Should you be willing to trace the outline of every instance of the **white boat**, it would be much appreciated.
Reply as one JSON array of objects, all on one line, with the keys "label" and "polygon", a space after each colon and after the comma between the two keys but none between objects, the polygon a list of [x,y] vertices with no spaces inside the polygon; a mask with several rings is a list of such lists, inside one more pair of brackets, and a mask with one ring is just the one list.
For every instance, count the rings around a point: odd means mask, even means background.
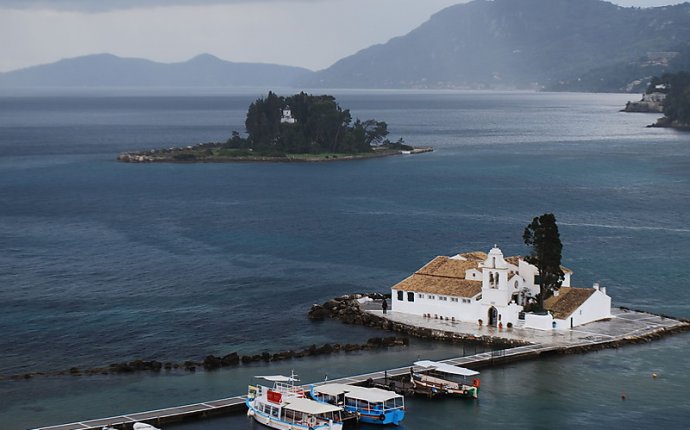
[{"label": "white boat", "polygon": [[[415,366],[424,368],[424,370],[416,372],[412,371],[410,376],[415,392],[427,394],[432,396],[439,395],[448,395],[460,397],[474,398],[478,398],[480,386],[480,379],[475,377],[480,373],[470,369],[443,363],[426,360],[414,362]],[[471,382],[468,378],[472,378]]]},{"label": "white boat", "polygon": [[149,424],[139,422],[135,422],[133,425],[133,430],[161,430]]},{"label": "white boat", "polygon": [[342,408],[338,406],[322,403],[306,398],[304,388],[294,385],[298,381],[294,375],[288,377],[280,375],[273,376],[259,376],[255,377],[274,383],[271,388],[258,384],[254,386],[249,386],[246,404],[248,408],[247,415],[252,417],[256,421],[271,428],[282,430],[342,430],[343,425],[342,416]]},{"label": "white boat", "polygon": [[331,383],[317,386],[311,386],[310,396],[318,401],[343,407],[346,412],[356,415],[359,421],[374,424],[391,424],[398,425],[405,417],[404,397],[394,392],[377,388],[370,388],[344,384]]}]

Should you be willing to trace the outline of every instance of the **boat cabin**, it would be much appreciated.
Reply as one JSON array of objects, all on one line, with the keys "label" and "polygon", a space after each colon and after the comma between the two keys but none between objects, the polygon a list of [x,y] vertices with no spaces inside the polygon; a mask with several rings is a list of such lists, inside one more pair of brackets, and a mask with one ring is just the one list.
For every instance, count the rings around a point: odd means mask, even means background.
[{"label": "boat cabin", "polygon": [[360,421],[375,424],[393,424],[397,425],[403,420],[405,413],[403,396],[394,392],[377,388],[370,388],[351,385],[333,383],[311,387],[310,394],[315,400],[343,407],[346,412],[355,414]]},{"label": "boat cabin", "polygon": [[277,375],[275,376],[257,376],[274,384],[270,388],[259,384],[249,387],[246,403],[248,410],[247,414],[253,417],[255,421],[275,429],[289,430],[319,429],[342,430],[342,407],[319,402],[306,398],[304,388],[295,384],[297,380],[294,375],[288,377]]},{"label": "boat cabin", "polygon": [[469,369],[440,362],[426,360],[414,362],[414,366],[423,368],[417,371],[411,370],[410,379],[417,392],[424,393],[431,396],[440,395],[449,395],[461,397],[478,398],[480,383],[478,376],[479,372]]}]

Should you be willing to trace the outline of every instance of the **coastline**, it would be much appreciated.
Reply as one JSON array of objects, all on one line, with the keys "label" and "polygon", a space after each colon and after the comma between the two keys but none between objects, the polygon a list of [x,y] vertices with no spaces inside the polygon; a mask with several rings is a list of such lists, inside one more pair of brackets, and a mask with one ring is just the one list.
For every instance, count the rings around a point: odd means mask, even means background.
[{"label": "coastline", "polygon": [[658,119],[655,123],[648,125],[647,128],[668,128],[679,131],[686,132],[690,131],[690,124],[681,124],[676,121],[670,121],[667,117],[663,117]]},{"label": "coastline", "polygon": [[575,330],[556,331],[521,328],[517,327],[504,329],[459,322],[397,314],[393,311],[382,314],[379,298],[367,301],[366,295],[354,294],[334,299],[321,305],[313,305],[309,313],[310,319],[317,320],[328,318],[339,320],[345,324],[363,325],[421,338],[450,342],[479,342],[486,345],[494,345],[506,348],[529,345],[550,345],[555,347],[554,351],[563,354],[581,353],[608,348],[617,348],[624,345],[644,343],[674,334],[690,331],[690,320],[645,312],[622,307],[612,309],[613,316],[607,319],[586,324]]},{"label": "coastline", "polygon": [[128,163],[177,163],[181,164],[202,163],[268,162],[273,163],[284,163],[295,162],[304,163],[358,160],[399,155],[411,155],[434,151],[432,147],[415,147],[410,150],[392,149],[376,149],[371,152],[350,154],[346,153],[331,153],[313,154],[309,153],[297,154],[288,153],[277,155],[254,155],[249,152],[237,151],[237,155],[226,155],[216,152],[221,144],[210,143],[180,148],[174,148],[136,152],[128,152],[120,153],[117,157],[117,161]]}]

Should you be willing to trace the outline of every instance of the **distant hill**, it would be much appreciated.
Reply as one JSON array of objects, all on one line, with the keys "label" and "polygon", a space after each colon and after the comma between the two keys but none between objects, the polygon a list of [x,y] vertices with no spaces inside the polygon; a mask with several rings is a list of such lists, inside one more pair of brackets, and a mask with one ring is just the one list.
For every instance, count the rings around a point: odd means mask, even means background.
[{"label": "distant hill", "polygon": [[690,43],[690,3],[656,8],[624,8],[599,0],[476,0],[469,3],[448,7],[408,34],[368,48],[341,60],[330,67],[302,79],[302,85],[317,87],[406,88],[524,88],[593,91],[643,91],[647,84],[641,81],[663,71],[676,53]]},{"label": "distant hill", "polygon": [[51,64],[36,66],[0,74],[0,87],[116,87],[121,86],[144,87],[203,87],[250,86],[288,86],[297,79],[304,77],[314,72],[304,68],[267,64],[227,62],[209,54],[202,54],[184,62],[168,64],[133,58],[123,58],[108,54],[98,54],[62,60]]}]

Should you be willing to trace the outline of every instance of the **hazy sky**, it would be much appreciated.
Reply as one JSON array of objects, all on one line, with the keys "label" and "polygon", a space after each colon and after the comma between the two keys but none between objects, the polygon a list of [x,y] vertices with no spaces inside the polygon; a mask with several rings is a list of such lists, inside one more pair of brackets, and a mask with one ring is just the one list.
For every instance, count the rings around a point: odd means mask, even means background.
[{"label": "hazy sky", "polygon": [[[82,55],[106,52],[125,57],[139,57],[165,62],[184,61],[198,54],[207,52],[229,61],[278,63],[305,67],[315,70],[327,67],[339,59],[376,43],[384,43],[393,37],[405,34],[425,21],[434,13],[452,4],[464,3],[468,0],[0,0],[0,72]],[[674,0],[614,0],[618,5],[646,7],[682,3]]]}]

